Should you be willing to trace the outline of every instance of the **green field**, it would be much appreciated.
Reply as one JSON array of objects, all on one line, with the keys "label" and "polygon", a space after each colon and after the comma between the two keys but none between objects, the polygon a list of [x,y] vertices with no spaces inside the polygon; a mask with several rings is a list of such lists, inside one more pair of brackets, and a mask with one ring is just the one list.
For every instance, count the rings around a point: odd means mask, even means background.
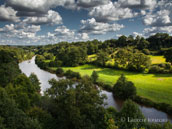
[{"label": "green field", "polygon": [[[134,83],[137,89],[137,94],[140,96],[150,99],[155,102],[162,102],[167,103],[172,105],[172,74],[146,74],[130,72],[125,71],[121,70],[117,70],[108,68],[101,68],[91,65],[82,65],[84,66],[74,67],[65,67],[63,68],[65,71],[69,69],[73,71],[78,72],[83,76],[84,75],[91,75],[93,70],[97,71],[99,75],[99,81],[101,81],[107,84],[114,85],[117,80],[121,74],[125,74],[125,75],[128,79]],[[54,69],[56,68],[51,68]]]},{"label": "green field", "polygon": [[164,57],[162,56],[148,56],[151,58],[152,64],[156,64],[165,63],[166,62]]}]

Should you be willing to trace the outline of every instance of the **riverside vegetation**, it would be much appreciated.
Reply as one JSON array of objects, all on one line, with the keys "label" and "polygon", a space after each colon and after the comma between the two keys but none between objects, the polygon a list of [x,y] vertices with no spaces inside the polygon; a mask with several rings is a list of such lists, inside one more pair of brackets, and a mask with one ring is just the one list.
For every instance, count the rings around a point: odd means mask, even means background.
[{"label": "riverside vegetation", "polygon": [[[71,43],[60,43],[55,45],[51,45],[34,47],[18,47],[0,46],[0,59],[1,63],[0,72],[1,77],[0,82],[0,128],[3,129],[59,129],[171,129],[172,125],[168,122],[163,124],[143,122],[123,122],[120,118],[127,119],[128,117],[135,119],[145,119],[138,106],[133,100],[142,102],[147,101],[147,104],[151,102],[166,110],[171,111],[171,101],[166,98],[171,97],[170,93],[171,75],[170,47],[172,47],[171,43],[172,39],[169,35],[163,34],[158,34],[147,39],[139,37],[135,39],[130,36],[128,37],[123,36],[116,40],[112,39],[104,42],[97,41],[97,40],[85,42]],[[18,66],[18,63],[33,56],[33,52],[37,53],[36,64],[43,69],[54,72],[59,76],[64,76],[68,77],[59,81],[53,79],[48,82],[51,86],[42,96],[40,93],[40,83],[36,75],[33,72],[28,78],[26,75],[22,74]],[[113,107],[105,108],[104,103],[105,96],[99,93],[102,91],[97,86],[97,85],[113,91],[115,96],[126,100],[120,112],[117,112]],[[151,58],[156,57],[156,54],[160,54],[162,60],[163,54],[167,62],[157,63],[151,63]],[[159,41],[155,46],[156,40],[161,41],[160,37],[165,38],[161,45]],[[155,96],[151,96],[151,94],[159,95],[160,100],[158,101]],[[146,80],[141,81],[144,76]],[[158,105],[160,103],[164,103],[164,105]],[[161,82],[162,86],[157,84]],[[150,83],[152,80],[152,86]]]}]

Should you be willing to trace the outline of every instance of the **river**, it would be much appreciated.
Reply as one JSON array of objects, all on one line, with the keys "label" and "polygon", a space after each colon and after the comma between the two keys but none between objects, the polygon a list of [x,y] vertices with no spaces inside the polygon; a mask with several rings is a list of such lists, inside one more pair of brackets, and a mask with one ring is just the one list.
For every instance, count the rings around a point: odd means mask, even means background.
[{"label": "river", "polygon": [[[27,76],[28,76],[32,73],[35,73],[40,81],[41,83],[41,93],[42,93],[48,88],[50,88],[50,86],[48,82],[50,79],[54,78],[58,80],[61,79],[54,74],[50,73],[39,68],[35,63],[35,57],[34,57],[30,60],[24,61],[19,64],[19,67],[23,73]],[[139,106],[139,107],[142,112],[147,119],[149,118],[151,120],[157,119],[160,120],[169,120],[172,124],[172,116],[170,116],[167,114],[154,108],[144,106],[140,105]],[[107,103],[106,107],[112,106],[116,108],[118,112],[122,108],[123,102],[123,101],[116,99],[114,99],[112,94],[111,92],[103,91],[101,92],[105,94],[106,94],[107,98],[108,99],[104,101]]]}]

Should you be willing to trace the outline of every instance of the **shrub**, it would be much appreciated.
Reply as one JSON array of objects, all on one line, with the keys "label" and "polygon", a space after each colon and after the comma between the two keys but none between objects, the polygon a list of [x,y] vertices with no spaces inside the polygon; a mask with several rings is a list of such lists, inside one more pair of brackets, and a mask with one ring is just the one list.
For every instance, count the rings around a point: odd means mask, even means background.
[{"label": "shrub", "polygon": [[58,61],[60,60],[56,61],[53,61],[49,62],[49,67],[61,67],[62,65],[62,61]]},{"label": "shrub", "polygon": [[146,55],[150,55],[151,54],[149,50],[147,49],[143,49],[142,52]]},{"label": "shrub", "polygon": [[81,79],[81,77],[80,73],[71,71],[72,70],[68,70],[65,72],[65,76],[70,79],[74,78],[79,79]]},{"label": "shrub", "polygon": [[57,67],[56,73],[57,75],[61,75],[61,77],[64,73],[64,70],[63,69],[59,67],[58,69]]},{"label": "shrub", "polygon": [[127,81],[127,80],[124,75],[121,75],[121,76],[118,80],[116,84],[114,85],[113,90],[113,95],[119,98],[123,99],[134,98],[136,95],[136,89],[134,85],[131,81]]},{"label": "shrub", "polygon": [[95,83],[96,83],[99,76],[98,75],[96,71],[93,71],[91,77],[91,78],[94,84]]}]

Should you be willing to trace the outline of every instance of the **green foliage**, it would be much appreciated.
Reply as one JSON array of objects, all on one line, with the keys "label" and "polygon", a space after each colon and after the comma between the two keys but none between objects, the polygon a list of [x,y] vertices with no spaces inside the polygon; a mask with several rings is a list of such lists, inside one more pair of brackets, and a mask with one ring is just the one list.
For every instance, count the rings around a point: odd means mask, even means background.
[{"label": "green foliage", "polygon": [[156,50],[160,50],[162,48],[166,48],[171,47],[171,36],[170,38],[169,34],[165,33],[157,33],[157,34],[150,36],[147,40],[150,42],[149,49]]},{"label": "green foliage", "polygon": [[31,107],[29,106],[33,106],[39,99],[39,95],[40,97],[38,90],[38,86],[35,87],[35,83],[33,86],[32,83],[29,78],[28,79],[25,75],[21,74],[22,75],[17,76],[15,80],[14,80],[12,84],[9,84],[6,88],[6,90],[10,97],[14,99],[16,102],[19,108],[25,111]]},{"label": "green foliage", "polygon": [[116,83],[113,88],[113,95],[119,98],[125,99],[132,98],[136,96],[136,89],[134,85],[131,81],[127,81],[126,77],[122,74],[121,76]]},{"label": "green foliage", "polygon": [[[146,127],[147,125],[146,119],[145,118],[139,108],[137,104],[136,104],[132,101],[131,100],[127,100],[124,104],[119,114],[118,118],[119,120],[117,124],[119,127],[119,129],[130,129],[137,128]],[[138,122],[137,120],[138,118]]]},{"label": "green foliage", "polygon": [[172,48],[171,48],[165,52],[164,56],[166,59],[166,61],[171,63],[172,65]]},{"label": "green foliage", "polygon": [[27,113],[32,119],[37,119],[39,122],[42,128],[43,129],[55,129],[56,127],[55,120],[52,116],[51,114],[44,110],[38,107],[34,107],[30,109]]},{"label": "green foliage", "polygon": [[96,71],[93,71],[91,77],[91,78],[94,83],[97,82],[99,76],[98,75]]},{"label": "green foliage", "polygon": [[40,90],[40,84],[42,83],[40,83],[38,78],[37,77],[34,73],[31,73],[31,75],[29,77],[30,80],[35,89],[35,92],[36,90],[39,94],[40,92],[41,88]]},{"label": "green foliage", "polygon": [[17,62],[19,61],[16,59],[14,54],[10,52],[4,50],[0,50],[0,63],[1,61],[0,66],[0,84],[4,87],[16,77],[20,72]]},{"label": "green foliage", "polygon": [[149,67],[151,63],[150,58],[142,53],[136,51],[136,52],[126,49],[119,49],[115,55],[115,66],[116,68],[127,69],[133,71],[137,71],[142,72],[149,68]]},{"label": "green foliage", "polygon": [[100,92],[92,83],[89,79],[89,78],[85,77],[78,83],[74,85],[71,81],[67,80],[61,80],[57,82],[56,80],[52,79],[50,83],[52,87],[46,91],[47,95],[51,97],[54,101],[56,106],[56,108],[53,113],[53,116],[55,116],[56,121],[58,124],[58,128],[61,129],[75,129],[79,128],[86,129],[94,129],[98,128],[99,129],[103,129],[106,127],[106,123],[104,122],[104,118],[105,110],[102,106],[104,97],[99,94]]},{"label": "green foliage", "polygon": [[4,129],[4,127],[8,129],[15,129],[13,128],[18,129],[41,129],[41,128],[37,120],[31,119],[25,114],[22,110],[18,109],[14,101],[8,97],[8,96],[4,89],[0,88],[0,112],[1,116],[0,121],[0,127],[1,125]]},{"label": "green foliage", "polygon": [[86,58],[87,54],[86,49],[74,46],[67,47],[61,46],[60,47],[57,52],[56,58],[61,61],[62,61],[64,66],[76,66],[80,64],[83,64],[86,60]]},{"label": "green foliage", "polygon": [[62,76],[63,76],[64,72],[64,70],[63,69],[59,67],[58,69],[57,67],[56,74]]},{"label": "green foliage", "polygon": [[70,70],[67,70],[64,74],[67,78],[72,79],[72,78],[81,79],[81,76],[79,72],[74,72]]},{"label": "green foliage", "polygon": [[95,63],[100,66],[105,66],[106,63],[109,59],[109,57],[108,53],[105,52],[101,50],[101,52],[100,50],[97,54],[97,61],[96,59]]}]

